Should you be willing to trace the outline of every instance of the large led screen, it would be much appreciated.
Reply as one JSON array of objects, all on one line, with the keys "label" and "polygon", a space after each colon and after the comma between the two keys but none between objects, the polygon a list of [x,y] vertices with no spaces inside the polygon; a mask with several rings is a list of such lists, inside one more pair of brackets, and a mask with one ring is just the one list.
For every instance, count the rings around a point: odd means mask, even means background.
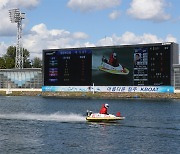
[{"label": "large led screen", "polygon": [[166,86],[171,85],[171,44],[164,45],[158,44],[152,44],[148,45],[121,46],[103,47],[80,48],[72,49],[66,49],[48,50],[44,50],[44,86],[90,86],[94,84],[96,86]]}]

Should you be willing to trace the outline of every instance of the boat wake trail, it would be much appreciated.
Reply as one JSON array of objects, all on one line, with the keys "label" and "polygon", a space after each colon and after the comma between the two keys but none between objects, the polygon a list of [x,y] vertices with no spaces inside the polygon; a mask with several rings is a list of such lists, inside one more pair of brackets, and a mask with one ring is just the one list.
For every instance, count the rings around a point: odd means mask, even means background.
[{"label": "boat wake trail", "polygon": [[0,119],[17,120],[30,120],[45,121],[49,121],[66,122],[83,122],[85,121],[85,117],[79,114],[70,113],[70,114],[63,113],[57,112],[58,113],[48,114],[40,114],[28,113],[24,113],[8,114],[0,114]]}]

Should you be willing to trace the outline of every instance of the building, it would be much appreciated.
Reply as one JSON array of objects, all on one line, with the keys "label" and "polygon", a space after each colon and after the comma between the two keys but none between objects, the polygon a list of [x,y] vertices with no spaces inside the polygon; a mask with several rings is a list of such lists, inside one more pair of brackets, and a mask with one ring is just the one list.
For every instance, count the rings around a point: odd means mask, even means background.
[{"label": "building", "polygon": [[0,69],[0,89],[12,89],[21,88],[30,89],[38,89],[42,87],[42,70],[38,68],[30,68],[26,69]]},{"label": "building", "polygon": [[180,90],[180,64],[175,64],[173,65],[174,75],[174,89],[176,90]]}]

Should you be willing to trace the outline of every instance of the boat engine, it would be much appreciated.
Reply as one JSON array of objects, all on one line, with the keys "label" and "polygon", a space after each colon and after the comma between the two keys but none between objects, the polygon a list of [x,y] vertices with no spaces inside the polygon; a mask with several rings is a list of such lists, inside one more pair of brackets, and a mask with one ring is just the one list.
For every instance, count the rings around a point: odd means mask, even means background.
[{"label": "boat engine", "polygon": [[92,113],[92,111],[87,110],[87,116],[89,117]]}]

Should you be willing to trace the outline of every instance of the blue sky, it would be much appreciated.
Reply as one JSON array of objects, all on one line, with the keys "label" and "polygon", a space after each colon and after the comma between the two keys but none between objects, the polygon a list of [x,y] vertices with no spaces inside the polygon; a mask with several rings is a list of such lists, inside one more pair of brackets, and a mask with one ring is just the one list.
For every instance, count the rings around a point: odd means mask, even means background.
[{"label": "blue sky", "polygon": [[0,23],[0,57],[5,53],[8,46],[16,44],[16,24],[10,22],[8,12],[9,9],[19,8],[21,11],[26,13],[26,18],[23,22],[23,47],[29,50],[31,57],[42,57],[42,49],[55,48],[84,47],[91,46],[117,45],[132,44],[166,42],[175,42],[179,44],[180,40],[180,12],[179,8],[180,4],[180,0],[27,0],[0,0],[0,18],[2,19]]}]

